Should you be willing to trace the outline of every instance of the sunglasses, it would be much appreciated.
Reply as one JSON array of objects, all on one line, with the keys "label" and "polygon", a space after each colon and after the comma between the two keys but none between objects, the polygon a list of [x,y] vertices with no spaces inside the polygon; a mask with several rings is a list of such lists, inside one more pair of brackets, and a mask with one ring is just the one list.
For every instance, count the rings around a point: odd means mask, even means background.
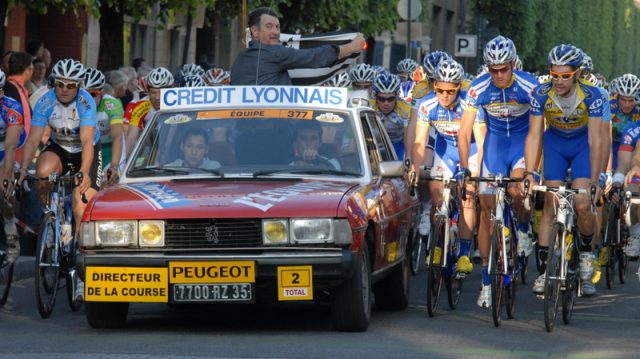
[{"label": "sunglasses", "polygon": [[396,100],[396,96],[388,97],[378,97],[380,96],[376,97],[376,101],[382,103],[390,103]]},{"label": "sunglasses", "polygon": [[434,87],[434,91],[435,90],[437,94],[442,94],[446,93],[448,95],[452,95],[456,94],[459,90],[459,88],[451,89],[445,89],[438,87]]},{"label": "sunglasses", "polygon": [[102,94],[102,91],[100,90],[91,90],[87,92],[93,97],[96,97]]},{"label": "sunglasses", "polygon": [[553,80],[568,80],[574,77],[578,70],[576,70],[572,72],[561,72],[563,73],[558,72],[550,71],[550,75]]},{"label": "sunglasses", "polygon": [[56,80],[55,82],[55,86],[58,88],[62,89],[66,88],[70,90],[78,89],[79,83],[75,82],[67,82],[69,83],[60,80]]},{"label": "sunglasses", "polygon": [[488,69],[490,73],[495,74],[500,74],[508,72],[510,70],[510,66],[506,66],[506,67],[499,68],[495,68],[489,67]]}]

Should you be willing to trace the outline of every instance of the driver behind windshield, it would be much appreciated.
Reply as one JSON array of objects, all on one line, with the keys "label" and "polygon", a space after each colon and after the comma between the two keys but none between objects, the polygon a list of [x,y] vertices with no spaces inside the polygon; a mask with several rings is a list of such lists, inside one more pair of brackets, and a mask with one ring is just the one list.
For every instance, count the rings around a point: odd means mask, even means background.
[{"label": "driver behind windshield", "polygon": [[180,147],[182,156],[174,161],[167,164],[165,166],[174,167],[181,167],[207,169],[216,169],[221,167],[220,163],[214,160],[210,160],[207,156],[209,149],[209,137],[206,131],[197,127],[191,127],[184,134]]},{"label": "driver behind windshield", "polygon": [[339,161],[335,158],[327,158],[319,153],[322,137],[322,128],[317,122],[302,122],[296,125],[294,133],[294,144],[295,158],[289,165],[300,165],[321,166],[330,168],[332,167],[339,171],[341,168]]}]

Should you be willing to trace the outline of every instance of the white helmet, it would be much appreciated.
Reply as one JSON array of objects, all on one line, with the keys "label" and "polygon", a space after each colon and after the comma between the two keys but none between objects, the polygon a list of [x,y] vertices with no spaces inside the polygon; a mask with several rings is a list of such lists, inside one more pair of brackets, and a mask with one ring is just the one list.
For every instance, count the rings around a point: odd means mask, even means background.
[{"label": "white helmet", "polygon": [[515,65],[515,69],[522,71],[523,69],[523,63],[521,59],[520,59],[518,55],[516,55]]},{"label": "white helmet", "polygon": [[549,74],[545,74],[537,77],[539,83],[541,84],[547,82],[549,82],[551,80],[551,76]]},{"label": "white helmet", "polygon": [[640,91],[640,80],[637,76],[633,74],[627,73],[617,78],[616,88],[618,96],[636,97]]},{"label": "white helmet", "polygon": [[610,95],[613,95],[618,93],[618,84],[619,78],[616,77],[611,80],[609,84],[609,89]]},{"label": "white helmet", "polygon": [[0,88],[3,88],[6,82],[6,77],[5,73],[1,70],[0,71]]},{"label": "white helmet", "polygon": [[548,56],[548,65],[550,66],[554,65],[561,66],[570,66],[574,68],[579,68],[583,62],[583,58],[584,54],[582,50],[578,48],[571,44],[562,44],[558,45],[551,49]]},{"label": "white helmet", "polygon": [[464,71],[463,67],[459,63],[452,59],[448,59],[440,62],[435,71],[434,76],[435,80],[437,81],[453,83],[459,83],[463,80],[464,76]]},{"label": "white helmet", "polygon": [[324,85],[326,86],[333,87],[345,87],[347,88],[351,86],[351,80],[348,73],[346,71],[342,70],[336,73],[332,77],[325,81]]},{"label": "white helmet", "polygon": [[592,59],[590,56],[583,52],[583,57],[582,62],[580,65],[580,70],[591,73],[593,70],[593,64]]},{"label": "white helmet", "polygon": [[205,72],[203,79],[208,86],[227,85],[230,83],[230,73],[221,68],[212,68]]},{"label": "white helmet", "polygon": [[201,76],[194,75],[190,75],[183,78],[182,83],[182,87],[201,87],[205,86],[205,84]]},{"label": "white helmet", "polygon": [[373,91],[376,93],[397,93],[400,87],[401,82],[399,76],[391,74],[387,72],[381,72],[375,79],[373,83]]},{"label": "white helmet", "polygon": [[426,55],[423,60],[423,65],[428,77],[433,77],[436,68],[441,61],[452,58],[449,54],[443,51],[433,51]]},{"label": "white helmet", "polygon": [[174,80],[173,76],[169,70],[163,67],[157,67],[152,70],[146,77],[146,83],[147,87],[157,88],[161,88],[172,87],[174,84]]},{"label": "white helmet", "polygon": [[354,66],[349,73],[352,83],[372,82],[376,74],[374,68],[366,63],[361,63]]},{"label": "white helmet", "polygon": [[195,75],[200,76],[204,75],[205,71],[202,67],[196,64],[192,63],[188,63],[183,65],[180,71],[181,78],[182,77],[186,77]]},{"label": "white helmet", "polygon": [[52,72],[56,79],[65,79],[80,82],[80,83],[84,80],[85,74],[85,68],[82,63],[76,60],[72,59],[62,59],[57,62],[53,67]]},{"label": "white helmet", "polygon": [[506,64],[515,61],[517,56],[515,45],[512,40],[503,36],[499,35],[488,42],[484,48],[483,55],[484,62],[489,66],[494,65]]},{"label": "white helmet", "polygon": [[406,58],[398,62],[396,69],[398,73],[413,73],[413,71],[417,68],[418,64],[416,61],[410,58]]},{"label": "white helmet", "polygon": [[84,87],[87,89],[95,90],[104,88],[105,83],[105,77],[103,73],[99,70],[94,68],[87,68],[86,70],[84,82]]}]

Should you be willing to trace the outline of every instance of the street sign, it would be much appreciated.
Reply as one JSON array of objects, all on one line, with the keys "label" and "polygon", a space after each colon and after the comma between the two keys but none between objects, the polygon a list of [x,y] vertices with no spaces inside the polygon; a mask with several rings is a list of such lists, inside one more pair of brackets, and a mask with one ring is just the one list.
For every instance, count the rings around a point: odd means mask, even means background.
[{"label": "street sign", "polygon": [[477,35],[461,34],[455,34],[455,50],[454,55],[457,57],[477,57]]},{"label": "street sign", "polygon": [[397,9],[398,13],[401,18],[406,21],[408,18],[409,9],[410,13],[411,21],[415,20],[421,13],[422,9],[421,0],[401,0],[398,2]]}]

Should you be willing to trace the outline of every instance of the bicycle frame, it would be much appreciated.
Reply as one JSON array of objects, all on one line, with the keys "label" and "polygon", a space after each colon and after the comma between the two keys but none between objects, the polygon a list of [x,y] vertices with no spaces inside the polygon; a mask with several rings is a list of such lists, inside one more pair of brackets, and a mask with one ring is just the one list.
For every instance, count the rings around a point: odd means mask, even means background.
[{"label": "bicycle frame", "polygon": [[454,179],[442,176],[438,176],[436,177],[428,177],[432,180],[442,181],[443,185],[443,199],[442,203],[437,210],[435,217],[439,218],[443,218],[445,222],[443,251],[441,255],[443,268],[447,268],[448,252],[451,240],[450,235],[450,222],[449,220],[451,211],[450,204],[452,193],[451,186],[457,182]]}]

